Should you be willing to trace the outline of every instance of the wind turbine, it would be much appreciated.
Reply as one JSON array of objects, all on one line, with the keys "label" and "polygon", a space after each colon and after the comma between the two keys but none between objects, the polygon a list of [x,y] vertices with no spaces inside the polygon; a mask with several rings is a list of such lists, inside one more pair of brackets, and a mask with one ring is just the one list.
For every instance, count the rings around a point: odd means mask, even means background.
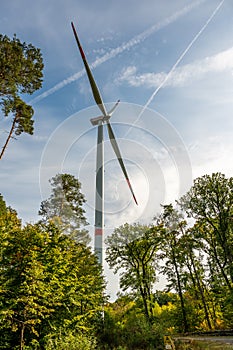
[{"label": "wind turbine", "polygon": [[103,125],[106,124],[110,141],[119,163],[131,192],[134,200],[136,204],[138,204],[129,179],[121,154],[115,137],[110,122],[110,118],[113,112],[118,104],[119,100],[108,113],[104,104],[100,93],[88,63],[81,45],[73,22],[71,22],[72,29],[80,52],[91,87],[93,95],[95,101],[102,113],[102,115],[97,117],[90,120],[93,126],[98,126],[97,139],[96,171],[95,211],[95,239],[94,243],[95,251],[99,262],[102,266],[102,260],[104,224],[104,163],[103,130]]}]

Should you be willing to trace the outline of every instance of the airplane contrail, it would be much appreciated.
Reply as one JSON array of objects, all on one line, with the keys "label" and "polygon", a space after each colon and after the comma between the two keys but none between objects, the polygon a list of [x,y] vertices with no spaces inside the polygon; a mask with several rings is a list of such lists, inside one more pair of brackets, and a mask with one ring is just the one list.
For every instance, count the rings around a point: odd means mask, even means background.
[{"label": "airplane contrail", "polygon": [[144,106],[142,110],[135,121],[134,123],[135,125],[146,109],[150,104],[156,95],[164,85],[172,74],[178,65],[190,49],[202,33],[206,28],[210,22],[214,17],[223,4],[225,0],[222,0],[212,13],[206,22],[200,30],[195,36],[189,44],[172,67],[164,79],[161,83],[156,89],[150,97]]},{"label": "airplane contrail", "polygon": [[[199,0],[194,3],[186,6],[182,9],[176,12],[172,15],[156,24],[152,26],[148,29],[137,35],[131,39],[127,42],[122,44],[116,48],[113,49],[109,52],[105,54],[101,57],[97,59],[91,64],[90,63],[90,68],[93,69],[105,62],[115,57],[124,51],[129,49],[134,46],[141,43],[151,35],[156,32],[177,20],[180,17],[188,13],[194,8],[198,6],[207,0]],[[85,73],[84,68],[82,70],[69,77],[58,83],[54,86],[36,97],[28,103],[34,104],[38,102],[64,87],[69,84],[77,80],[82,77]]]}]

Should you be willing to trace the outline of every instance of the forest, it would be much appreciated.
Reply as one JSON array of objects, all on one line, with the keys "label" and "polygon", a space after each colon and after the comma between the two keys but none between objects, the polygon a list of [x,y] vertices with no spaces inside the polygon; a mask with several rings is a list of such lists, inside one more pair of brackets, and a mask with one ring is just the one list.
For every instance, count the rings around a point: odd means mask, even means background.
[{"label": "forest", "polygon": [[[113,233],[106,238],[106,259],[111,269],[120,276],[120,292],[115,302],[109,302],[106,292],[106,283],[103,271],[89,245],[90,238],[85,226],[87,225],[84,208],[85,198],[81,191],[81,183],[71,174],[57,174],[51,181],[51,196],[41,203],[39,213],[41,220],[34,224],[23,225],[15,210],[7,205],[2,195],[0,201],[0,279],[1,283],[0,296],[0,349],[133,349],[164,349],[163,338],[165,334],[173,335],[199,331],[229,329],[233,328],[233,234],[232,230],[233,198],[233,178],[226,178],[222,173],[214,173],[197,178],[188,192],[175,203],[161,206],[161,213],[148,225],[137,223],[123,225],[114,229]],[[165,290],[154,290],[155,283],[162,274],[166,279]]]},{"label": "forest", "polygon": [[[194,179],[191,189],[175,202],[161,205],[161,212],[146,225],[141,223],[127,223],[114,229],[112,234],[106,238],[106,259],[113,272],[119,274],[120,290],[115,301],[111,303],[106,292],[106,282],[104,272],[90,246],[91,238],[87,229],[87,220],[85,216],[85,199],[79,179],[68,173],[56,174],[50,179],[51,195],[39,205],[39,222],[23,224],[23,218],[19,218],[16,209],[9,205],[4,195],[0,195],[0,350],[73,350],[141,350],[164,349],[163,336],[210,330],[232,329],[233,325],[233,177],[229,178],[218,172]],[[7,147],[12,138],[23,133],[33,134],[33,108],[22,100],[22,94],[31,94],[42,86],[43,59],[40,50],[29,44],[23,43],[15,36],[12,40],[0,34],[0,100],[3,116],[12,118],[11,128],[2,148],[0,158],[7,156]],[[167,281],[164,290],[156,290],[155,286],[161,275]]]}]

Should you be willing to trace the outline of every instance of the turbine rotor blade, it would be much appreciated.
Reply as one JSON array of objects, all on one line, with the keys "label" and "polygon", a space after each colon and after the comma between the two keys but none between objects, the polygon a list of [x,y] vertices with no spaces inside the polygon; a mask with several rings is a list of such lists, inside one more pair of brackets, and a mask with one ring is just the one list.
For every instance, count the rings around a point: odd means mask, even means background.
[{"label": "turbine rotor blade", "polygon": [[138,205],[136,198],[134,193],[128,176],[123,160],[115,137],[110,123],[107,120],[107,126],[109,137],[111,144],[119,162],[120,166],[122,170],[126,180],[131,192],[135,202]]},{"label": "turbine rotor blade", "polygon": [[118,100],[110,111],[108,111],[108,116],[111,116],[116,108],[120,102],[120,100]]},{"label": "turbine rotor blade", "polygon": [[71,22],[71,24],[76,41],[82,58],[85,68],[91,87],[93,95],[94,98],[96,103],[100,109],[104,116],[107,116],[107,113],[101,96],[99,90],[95,81],[92,73],[90,68],[83,50],[81,45],[75,28],[73,22]]}]

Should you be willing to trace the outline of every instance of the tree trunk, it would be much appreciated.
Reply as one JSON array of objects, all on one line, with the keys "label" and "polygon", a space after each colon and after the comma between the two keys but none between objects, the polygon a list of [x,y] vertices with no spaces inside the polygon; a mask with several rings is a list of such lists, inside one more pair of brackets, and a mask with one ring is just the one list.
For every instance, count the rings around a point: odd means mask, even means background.
[{"label": "tree trunk", "polygon": [[175,252],[174,254],[173,246],[172,249],[172,253],[173,261],[175,268],[176,275],[177,279],[178,293],[180,300],[182,313],[183,319],[184,331],[185,333],[189,331],[189,329],[186,312],[184,300],[182,290],[181,284],[179,270],[178,272],[178,267],[176,261]]},{"label": "tree trunk", "polygon": [[20,341],[20,350],[23,350],[24,346],[24,337],[25,325],[23,321],[21,326]]},{"label": "tree trunk", "polygon": [[15,117],[14,117],[13,121],[9,134],[5,143],[2,149],[0,156],[0,160],[1,160],[3,156],[9,142],[11,138],[15,128],[16,120],[17,122],[17,116],[18,118],[17,113]]},{"label": "tree trunk", "polygon": [[230,292],[232,292],[232,289],[231,282],[230,282],[228,277],[224,269],[224,268],[218,258],[218,255],[216,251],[216,247],[213,246],[212,248],[213,248],[214,257],[217,264],[220,269],[220,270],[225,281],[227,285]]},{"label": "tree trunk", "polygon": [[146,294],[145,294],[142,286],[140,286],[140,293],[142,297],[143,301],[145,315],[148,322],[150,322],[150,317],[148,308]]},{"label": "tree trunk", "polygon": [[191,263],[193,267],[194,272],[197,284],[201,297],[202,303],[204,310],[205,316],[208,326],[210,330],[212,329],[211,320],[210,322],[209,312],[205,297],[202,283],[201,282],[199,277],[200,277],[197,271],[193,257],[193,252],[191,251],[190,250],[189,254],[191,262]]}]

